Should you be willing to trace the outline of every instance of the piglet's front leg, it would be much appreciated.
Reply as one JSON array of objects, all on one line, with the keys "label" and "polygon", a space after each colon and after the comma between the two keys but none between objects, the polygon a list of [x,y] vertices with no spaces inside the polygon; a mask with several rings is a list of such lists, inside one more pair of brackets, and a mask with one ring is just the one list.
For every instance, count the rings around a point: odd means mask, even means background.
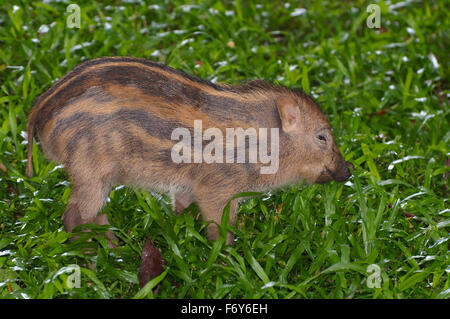
[{"label": "piglet's front leg", "polygon": [[193,194],[191,192],[185,191],[187,192],[180,192],[172,193],[172,197],[173,209],[176,214],[179,215],[189,206],[195,201],[194,198]]},{"label": "piglet's front leg", "polygon": [[[218,225],[221,225],[221,222],[224,209],[232,195],[230,194],[229,196],[225,196],[218,198],[213,196],[204,198],[200,198],[197,200],[203,219],[209,223],[207,227],[208,239],[215,241],[219,236],[219,230]],[[237,200],[232,200],[230,204],[229,225],[233,226],[235,222],[235,218],[237,207]],[[234,235],[231,231],[228,231],[226,243],[231,244],[233,243]]]}]

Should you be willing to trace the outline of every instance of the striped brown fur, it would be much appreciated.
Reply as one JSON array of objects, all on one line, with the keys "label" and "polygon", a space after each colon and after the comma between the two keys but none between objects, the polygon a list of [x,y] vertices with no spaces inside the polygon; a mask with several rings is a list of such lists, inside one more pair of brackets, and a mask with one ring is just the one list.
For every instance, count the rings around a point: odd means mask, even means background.
[{"label": "striped brown fur", "polygon": [[[173,194],[175,211],[180,212],[192,202],[197,202],[205,220],[213,222],[208,225],[209,238],[215,239],[218,233],[216,224],[220,223],[223,208],[234,194],[244,191],[263,191],[305,179],[312,183],[347,179],[350,164],[345,162],[335,143],[327,120],[313,99],[301,92],[255,80],[240,86],[215,84],[154,62],[130,57],[106,57],[85,62],[73,69],[37,98],[28,118],[28,175],[32,175],[32,149],[34,132],[39,136],[43,150],[50,159],[65,165],[73,184],[72,196],[63,217],[65,228],[71,232],[76,225],[95,221],[113,184],[123,184]],[[193,137],[193,122],[201,119],[204,129],[217,128],[225,133],[226,128],[280,128],[279,169],[275,174],[260,175],[261,163],[176,163],[171,160],[171,150],[177,141],[171,141],[171,134],[176,127],[187,127]],[[233,222],[237,203],[233,200],[230,221]]]}]

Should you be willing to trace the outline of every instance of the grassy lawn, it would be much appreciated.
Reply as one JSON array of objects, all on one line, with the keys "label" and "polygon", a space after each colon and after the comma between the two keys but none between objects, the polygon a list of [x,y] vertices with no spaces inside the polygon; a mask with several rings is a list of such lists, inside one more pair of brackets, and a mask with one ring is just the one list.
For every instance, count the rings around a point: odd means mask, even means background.
[{"label": "grassy lawn", "polygon": [[[1,1],[0,31],[0,298],[122,298],[143,297],[168,298],[450,298],[449,235],[450,222],[449,195],[450,120],[449,111],[450,30],[449,7],[446,1],[376,1],[381,11],[381,29],[366,26],[368,1],[258,1],[198,1],[188,4],[178,1],[104,1],[101,5],[86,1],[77,1],[81,9],[80,28],[67,28],[66,23],[68,1],[22,1]],[[167,196],[116,186],[105,209],[121,246],[115,249],[108,248],[102,227],[94,227],[92,242],[85,236],[71,243],[61,221],[71,190],[67,175],[61,167],[47,160],[38,146],[34,148],[34,177],[26,178],[26,118],[35,98],[55,81],[84,60],[113,55],[140,57],[156,61],[212,81],[237,84],[245,80],[260,79],[302,89],[316,99],[327,116],[344,157],[355,165],[354,174],[347,182],[308,186],[302,183],[246,200],[240,207],[235,228],[236,240],[233,246],[206,240],[206,224],[199,217],[198,207],[192,206],[178,218],[172,210]],[[138,281],[141,248],[149,235],[162,253],[166,268],[156,296],[149,289],[140,292]],[[81,277],[80,288],[71,288],[68,282],[70,265],[78,265]],[[89,247],[91,254],[83,253]]]}]

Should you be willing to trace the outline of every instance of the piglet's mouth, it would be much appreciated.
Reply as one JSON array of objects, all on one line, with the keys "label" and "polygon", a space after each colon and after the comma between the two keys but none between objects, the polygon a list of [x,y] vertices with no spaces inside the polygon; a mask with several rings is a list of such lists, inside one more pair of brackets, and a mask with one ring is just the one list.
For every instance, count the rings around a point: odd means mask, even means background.
[{"label": "piglet's mouth", "polygon": [[352,163],[348,162],[343,162],[343,164],[339,166],[339,168],[334,172],[332,172],[332,176],[334,180],[338,182],[342,182],[346,180],[352,176],[352,172],[350,172],[354,169],[354,165]]},{"label": "piglet's mouth", "polygon": [[353,164],[349,162],[344,162],[345,164],[341,166],[335,171],[330,170],[327,166],[325,166],[316,182],[319,183],[325,183],[334,180],[338,182],[342,182],[346,180],[352,175],[351,170],[352,168],[353,170]]}]

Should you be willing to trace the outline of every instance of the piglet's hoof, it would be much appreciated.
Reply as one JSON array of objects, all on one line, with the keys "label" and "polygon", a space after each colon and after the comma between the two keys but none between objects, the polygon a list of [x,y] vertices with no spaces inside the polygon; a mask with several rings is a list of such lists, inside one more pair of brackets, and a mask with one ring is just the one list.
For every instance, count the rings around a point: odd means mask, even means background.
[{"label": "piglet's hoof", "polygon": [[141,258],[140,272],[140,276],[139,280],[141,288],[149,281],[161,274],[163,271],[163,266],[162,268],[163,263],[162,256],[160,252],[154,245],[150,237],[148,237],[143,248]]}]

